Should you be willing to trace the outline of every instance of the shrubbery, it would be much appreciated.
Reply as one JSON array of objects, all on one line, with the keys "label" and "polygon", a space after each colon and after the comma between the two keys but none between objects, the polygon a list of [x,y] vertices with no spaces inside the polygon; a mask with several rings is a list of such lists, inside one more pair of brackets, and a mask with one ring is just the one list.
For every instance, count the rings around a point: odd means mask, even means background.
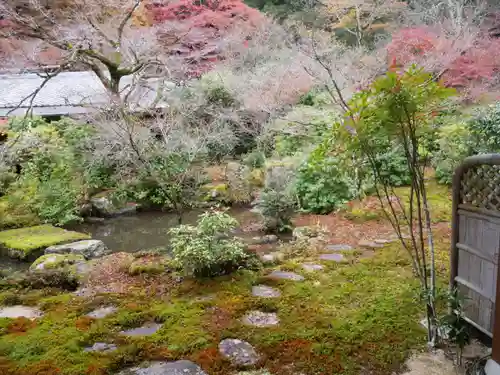
[{"label": "shrubbery", "polygon": [[204,212],[199,218],[196,226],[186,225],[181,225],[170,230],[172,237],[171,241],[174,259],[182,268],[186,274],[204,277],[210,277],[228,273],[240,267],[246,267],[251,264],[252,258],[245,250],[245,246],[242,242],[231,235],[231,231],[237,227],[238,223],[232,216],[220,211]]}]

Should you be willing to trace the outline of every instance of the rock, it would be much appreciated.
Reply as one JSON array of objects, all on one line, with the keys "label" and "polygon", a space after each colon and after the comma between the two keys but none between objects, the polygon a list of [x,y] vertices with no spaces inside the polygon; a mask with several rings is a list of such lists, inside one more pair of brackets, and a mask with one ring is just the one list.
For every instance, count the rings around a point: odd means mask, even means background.
[{"label": "rock", "polygon": [[293,229],[292,235],[294,240],[299,240],[305,238],[309,238],[318,237],[322,235],[323,234],[320,228],[316,226],[304,226],[302,227],[297,227]]},{"label": "rock", "polygon": [[258,327],[265,327],[274,326],[279,324],[279,319],[276,313],[267,313],[259,311],[249,311],[243,318],[244,324],[253,326]]},{"label": "rock", "polygon": [[0,318],[11,318],[13,319],[22,317],[30,319],[34,319],[39,318],[43,316],[43,312],[35,308],[27,306],[18,305],[12,306],[0,308]]},{"label": "rock", "polygon": [[354,250],[352,246],[345,244],[331,244],[326,246],[326,250],[331,251],[350,251]]},{"label": "rock", "polygon": [[281,296],[281,292],[278,290],[274,288],[264,285],[258,285],[252,287],[252,295],[256,297],[269,298],[276,298]]},{"label": "rock", "polygon": [[285,257],[283,253],[279,252],[272,252],[274,253],[262,254],[261,253],[260,258],[263,264],[273,264],[278,263],[283,261]]},{"label": "rock", "polygon": [[162,324],[152,323],[147,323],[143,325],[143,326],[119,332],[123,335],[132,336],[148,336],[153,334],[157,332],[162,326]]},{"label": "rock", "polygon": [[293,272],[277,271],[273,271],[267,276],[270,278],[276,279],[280,279],[296,281],[303,281],[304,277],[300,275]]},{"label": "rock", "polygon": [[96,211],[99,216],[107,217],[111,217],[123,215],[128,214],[133,214],[137,212],[139,205],[135,203],[128,203],[123,207],[116,207],[110,199],[106,197],[92,197],[90,200],[94,210]]},{"label": "rock", "polygon": [[239,366],[250,366],[254,365],[259,361],[260,357],[253,347],[248,342],[237,339],[225,339],[219,343],[219,351],[222,356],[230,360],[234,365]]},{"label": "rock", "polygon": [[181,360],[173,362],[153,362],[146,364],[140,367],[136,367],[128,369],[122,371],[117,375],[207,375],[199,366],[192,362],[187,360]]},{"label": "rock", "polygon": [[111,252],[102,241],[98,240],[83,240],[85,241],[80,241],[66,244],[53,246],[49,247],[45,250],[45,254],[67,254],[69,253],[82,255],[87,259],[99,258],[104,256],[110,254]]},{"label": "rock", "polygon": [[117,346],[113,344],[111,344],[100,342],[96,342],[92,347],[88,347],[84,348],[85,353],[86,352],[111,352],[117,350]]},{"label": "rock", "polygon": [[73,241],[86,239],[90,238],[87,234],[70,231],[59,228],[49,225],[40,225],[38,226],[8,230],[0,232],[0,245],[7,250],[8,255],[13,258],[24,259],[31,258],[37,255],[41,255],[42,250],[50,246]]},{"label": "rock", "polygon": [[258,370],[254,371],[242,371],[235,374],[236,375],[273,375],[267,370]]},{"label": "rock", "polygon": [[109,306],[105,307],[101,307],[93,311],[86,315],[88,317],[96,319],[102,319],[114,313],[118,310],[115,306]]},{"label": "rock", "polygon": [[252,243],[255,244],[270,244],[278,242],[279,238],[275,235],[265,235],[261,237],[255,237],[252,239]]},{"label": "rock", "polygon": [[301,265],[303,266],[302,267],[305,271],[310,272],[318,271],[323,269],[324,268],[323,265],[306,263]]},{"label": "rock", "polygon": [[50,269],[61,269],[73,265],[80,263],[85,263],[85,259],[82,255],[70,254],[48,254],[40,257],[36,259],[30,267],[30,270],[34,271],[34,270],[38,271]]},{"label": "rock", "polygon": [[319,255],[319,259],[321,260],[328,261],[341,262],[345,260],[344,256],[341,254],[333,253],[335,254],[323,254]]},{"label": "rock", "polygon": [[380,248],[384,246],[381,244],[375,243],[374,241],[362,240],[357,244],[361,247],[370,248]]}]

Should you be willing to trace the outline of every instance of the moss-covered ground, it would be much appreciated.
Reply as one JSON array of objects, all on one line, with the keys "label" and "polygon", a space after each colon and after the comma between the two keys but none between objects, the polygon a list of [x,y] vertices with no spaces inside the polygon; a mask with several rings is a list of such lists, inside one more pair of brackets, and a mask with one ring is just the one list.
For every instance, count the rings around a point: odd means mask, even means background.
[{"label": "moss-covered ground", "polygon": [[[366,257],[361,250],[346,254],[347,261],[342,263],[323,262],[324,270],[316,272],[304,272],[300,265],[305,259],[291,259],[273,268],[296,271],[306,278],[301,282],[272,280],[266,277],[271,268],[258,271],[242,271],[218,278],[201,280],[185,279],[181,282],[171,283],[164,293],[149,293],[146,288],[129,289],[125,294],[105,294],[87,298],[55,290],[32,291],[22,290],[16,292],[16,303],[36,305],[46,313],[41,319],[34,321],[22,319],[0,319],[0,375],[50,375],[54,374],[85,375],[115,374],[120,369],[147,359],[189,359],[197,363],[209,374],[227,375],[236,373],[237,369],[219,355],[218,344],[223,338],[237,338],[249,341],[263,357],[257,368],[264,368],[273,374],[338,374],[355,375],[362,374],[385,375],[400,370],[410,353],[425,346],[425,333],[418,323],[423,314],[419,285],[413,276],[408,256],[397,243],[392,243]],[[447,277],[449,234],[446,223],[436,223],[438,274],[444,286]],[[276,327],[257,328],[244,325],[240,319],[249,309],[277,313],[281,323]],[[144,322],[160,322],[163,328],[151,336],[130,338],[119,334],[123,329],[140,326]],[[280,298],[264,299],[251,296],[251,286],[262,284],[277,287],[282,293]],[[117,305],[118,312],[98,320],[84,316],[98,306]],[[114,342],[119,350],[107,353],[88,353],[83,350],[96,342]],[[432,196],[443,215],[450,210],[449,195],[439,192]],[[146,282],[157,283],[156,276],[137,275]],[[354,223],[362,232],[364,223]]]}]

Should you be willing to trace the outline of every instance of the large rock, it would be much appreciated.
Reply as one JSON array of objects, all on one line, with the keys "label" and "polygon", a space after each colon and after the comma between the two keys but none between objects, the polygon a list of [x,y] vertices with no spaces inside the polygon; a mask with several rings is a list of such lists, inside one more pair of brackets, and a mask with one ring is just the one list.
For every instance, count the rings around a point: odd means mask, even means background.
[{"label": "large rock", "polygon": [[86,259],[100,258],[111,253],[111,252],[102,241],[98,240],[85,240],[67,244],[52,246],[48,247],[45,251],[45,254],[73,254],[82,255]]},{"label": "large rock", "polygon": [[87,234],[70,231],[59,228],[49,225],[40,225],[38,226],[8,230],[0,232],[0,246],[6,249],[10,257],[22,259],[33,258],[42,253],[43,249],[54,245],[90,238]]},{"label": "large rock", "polygon": [[128,369],[122,371],[117,375],[207,375],[199,366],[192,362],[187,360],[181,360],[173,362],[154,362],[147,364],[140,367],[136,367]]},{"label": "large rock", "polygon": [[136,213],[139,205],[135,203],[127,203],[124,207],[119,207],[115,206],[113,202],[108,198],[104,196],[98,197],[92,197],[90,200],[94,211],[100,216],[107,217],[111,217],[123,215]]},{"label": "large rock", "polygon": [[219,343],[219,351],[223,357],[231,361],[234,365],[239,366],[250,366],[254,365],[259,361],[260,357],[253,347],[248,342],[237,339],[225,339]]}]

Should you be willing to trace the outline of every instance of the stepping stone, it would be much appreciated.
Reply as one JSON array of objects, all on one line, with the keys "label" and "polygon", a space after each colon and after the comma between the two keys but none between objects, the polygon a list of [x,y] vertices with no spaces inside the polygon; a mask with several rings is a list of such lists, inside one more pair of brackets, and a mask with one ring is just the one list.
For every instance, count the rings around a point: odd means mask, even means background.
[{"label": "stepping stone", "polygon": [[84,348],[85,353],[86,352],[111,352],[117,350],[117,346],[113,344],[111,344],[100,342],[96,342],[92,347],[88,347]]},{"label": "stepping stone", "polygon": [[338,254],[336,253],[334,254],[323,254],[319,255],[319,259],[321,260],[328,261],[341,262],[345,260],[344,256],[342,254]]},{"label": "stepping stone", "polygon": [[252,295],[256,297],[269,298],[276,298],[281,296],[281,292],[278,290],[274,288],[264,285],[258,285],[252,287]]},{"label": "stepping stone", "polygon": [[279,238],[275,235],[265,235],[261,237],[256,237],[252,238],[252,243],[255,244],[270,244],[278,242]]},{"label": "stepping stone", "polygon": [[102,319],[109,315],[110,315],[114,313],[118,310],[116,307],[112,306],[107,306],[109,307],[102,307],[95,310],[86,315],[88,317],[96,319]]},{"label": "stepping stone", "polygon": [[117,375],[207,375],[199,366],[192,362],[187,360],[180,360],[173,362],[152,362],[145,364],[139,367],[130,368],[122,371]]},{"label": "stepping stone", "polygon": [[385,239],[375,239],[373,242],[377,244],[383,245],[392,242],[391,240]]},{"label": "stepping stone", "polygon": [[384,245],[376,243],[377,242],[371,241],[363,240],[358,243],[358,244],[360,247],[371,248],[380,248],[384,246]]},{"label": "stepping stone", "polygon": [[219,351],[223,357],[230,360],[232,364],[239,366],[250,366],[254,365],[259,361],[260,357],[253,347],[248,342],[237,339],[225,339],[219,343]]},{"label": "stepping stone", "polygon": [[0,308],[0,318],[11,318],[13,319],[22,317],[30,319],[34,319],[39,318],[43,316],[43,312],[35,308],[27,306],[17,305],[18,306],[13,306],[2,308]]},{"label": "stepping stone", "polygon": [[267,276],[274,279],[280,279],[296,281],[303,281],[305,278],[302,276],[293,272],[277,271],[273,271]]},{"label": "stepping stone", "polygon": [[237,373],[236,375],[273,375],[267,370],[258,370],[254,371],[242,371]]},{"label": "stepping stone", "polygon": [[243,319],[244,324],[253,326],[258,327],[267,327],[274,326],[279,324],[279,319],[276,313],[267,313],[259,311],[251,311],[246,314]]},{"label": "stepping stone", "polygon": [[123,331],[120,332],[121,334],[129,336],[148,336],[153,334],[157,332],[162,326],[162,324],[152,323],[146,323],[146,324],[140,327]]},{"label": "stepping stone", "polygon": [[355,249],[351,246],[346,244],[331,244],[326,246],[326,250],[331,251],[351,251]]},{"label": "stepping stone", "polygon": [[274,253],[262,254],[260,257],[261,261],[265,264],[271,264],[280,262],[284,260],[284,254],[280,252],[272,252]]},{"label": "stepping stone", "polygon": [[322,270],[324,268],[322,265],[316,264],[307,264],[307,263],[301,265],[304,270],[308,272],[313,272]]}]

